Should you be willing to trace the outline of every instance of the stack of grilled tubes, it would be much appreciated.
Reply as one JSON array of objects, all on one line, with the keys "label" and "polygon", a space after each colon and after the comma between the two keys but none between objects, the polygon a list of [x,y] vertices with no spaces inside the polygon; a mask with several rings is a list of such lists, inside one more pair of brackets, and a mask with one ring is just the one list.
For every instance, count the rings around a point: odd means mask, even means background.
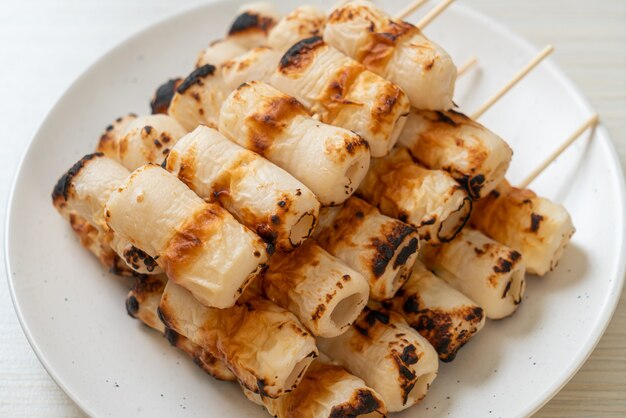
[{"label": "stack of grilled tubes", "polygon": [[171,344],[187,353],[203,370],[217,379],[238,382],[247,397],[278,417],[381,416],[413,406],[425,397],[438,372],[438,360],[449,362],[489,319],[502,319],[514,313],[523,298],[526,272],[542,275],[554,269],[575,228],[564,207],[512,186],[504,178],[513,153],[504,140],[452,108],[456,69],[449,55],[409,23],[396,21],[366,0],[341,3],[327,14],[305,5],[281,17],[269,3],[255,3],[243,6],[226,36],[203,49],[190,76],[170,80],[158,88],[151,102],[152,115],[120,117],[105,129],[94,153],[83,157],[63,175],[53,190],[53,203],[83,244],[111,272],[135,278],[125,304],[129,315],[164,335]]}]

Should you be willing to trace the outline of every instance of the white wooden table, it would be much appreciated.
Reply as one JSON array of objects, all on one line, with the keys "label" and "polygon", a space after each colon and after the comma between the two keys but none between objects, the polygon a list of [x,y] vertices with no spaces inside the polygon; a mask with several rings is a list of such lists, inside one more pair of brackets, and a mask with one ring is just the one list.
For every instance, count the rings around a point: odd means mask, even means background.
[{"label": "white wooden table", "polygon": [[[48,111],[71,82],[100,55],[131,34],[179,10],[199,4],[202,0],[189,0],[185,3],[174,0],[109,0],[105,2],[92,0],[22,0],[4,2],[0,8],[0,128],[0,215],[2,236],[9,187],[19,158]],[[609,130],[620,155],[622,165],[626,167],[626,0],[550,0],[462,0],[499,20],[539,46],[551,42],[557,47],[556,60],[589,97]],[[84,415],[56,385],[39,363],[21,331],[3,278],[0,283],[0,416],[68,417]],[[621,303],[604,337],[588,361],[570,383],[537,416],[543,417],[602,416],[626,416],[626,297],[622,294]],[[0,257],[0,276],[4,275],[4,259]]]}]

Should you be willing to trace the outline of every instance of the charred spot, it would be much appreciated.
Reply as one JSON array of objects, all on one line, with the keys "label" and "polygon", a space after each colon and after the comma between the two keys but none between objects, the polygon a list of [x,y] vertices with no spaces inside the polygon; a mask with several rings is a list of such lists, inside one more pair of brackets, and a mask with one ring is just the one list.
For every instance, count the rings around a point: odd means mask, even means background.
[{"label": "charred spot", "polygon": [[465,318],[468,321],[473,321],[473,320],[482,318],[484,316],[484,312],[482,308],[480,307],[474,307],[471,312],[466,315]]},{"label": "charred spot", "polygon": [[433,58],[431,61],[425,64],[423,68],[424,68],[425,71],[428,71],[432,69],[434,65],[435,61]]},{"label": "charred spot", "polygon": [[400,213],[398,216],[398,219],[403,222],[407,222],[408,218],[408,214],[404,213]]},{"label": "charred spot", "polygon": [[150,135],[153,129],[153,127],[148,125],[147,125],[143,127],[143,131],[147,134],[145,135]]},{"label": "charred spot", "polygon": [[530,231],[534,233],[536,233],[539,229],[541,221],[543,221],[544,217],[542,215],[534,213],[531,213],[531,222]]},{"label": "charred spot", "polygon": [[349,418],[367,414],[375,411],[381,408],[382,406],[377,398],[373,395],[371,391],[366,389],[358,389],[354,399],[353,399],[348,403],[334,406],[330,411],[329,418]]},{"label": "charred spot", "polygon": [[160,306],[157,309],[157,315],[160,321],[168,328],[171,327],[168,325],[170,325],[166,315],[163,311]]},{"label": "charred spot", "polygon": [[256,258],[257,256],[257,258],[261,256],[261,253],[258,251],[254,251],[254,253],[253,253]]},{"label": "charred spot", "polygon": [[403,311],[407,313],[412,313],[416,314],[418,313],[420,309],[419,304],[417,299],[417,295],[412,295],[406,299],[403,305]]},{"label": "charred spot", "polygon": [[281,221],[279,216],[277,215],[272,215],[270,219],[271,219],[271,222],[275,225],[280,225]]},{"label": "charred spot", "polygon": [[286,202],[283,200],[282,200],[277,203],[278,205],[279,206],[283,208],[286,206]]},{"label": "charred spot", "polygon": [[386,314],[386,313],[375,310],[369,309],[367,315],[366,313],[365,319],[369,326],[374,326],[376,321],[378,321],[384,324],[389,324],[389,319],[390,321],[389,315]]},{"label": "charred spot", "polygon": [[152,114],[167,114],[169,106],[178,86],[179,86],[182,81],[182,78],[174,78],[176,79],[171,79],[159,86],[156,91],[155,94],[150,103],[151,110]]},{"label": "charred spot", "polygon": [[354,326],[355,330],[361,334],[362,335],[366,337],[368,336],[368,330],[365,328],[364,328],[357,324],[352,325]]},{"label": "charred spot", "polygon": [[432,218],[422,221],[421,224],[423,226],[431,225],[435,224],[436,220],[436,216],[433,216]]},{"label": "charred spot", "polygon": [[407,345],[403,350],[402,355],[401,353],[400,358],[404,363],[409,364],[414,364],[418,362],[418,357],[416,351],[416,347],[413,345]]},{"label": "charred spot", "polygon": [[510,290],[510,289],[512,285],[512,280],[509,280],[507,283],[502,295],[502,298],[505,298]]},{"label": "charred spot", "polygon": [[165,327],[164,335],[165,337],[172,346],[177,346],[180,336],[177,332],[168,327]]},{"label": "charred spot", "polygon": [[274,24],[274,20],[271,18],[262,16],[258,14],[245,11],[237,17],[231,26],[228,32],[228,35],[233,35],[247,31],[251,29],[259,29],[266,33]]},{"label": "charred spot", "polygon": [[53,201],[59,199],[63,197],[64,201],[68,199],[68,195],[72,180],[80,171],[85,165],[89,161],[95,158],[102,157],[104,154],[100,152],[88,154],[83,157],[70,168],[58,181],[54,188],[52,193],[52,197]]},{"label": "charred spot", "polygon": [[267,242],[271,243],[275,242],[278,236],[278,234],[274,229],[273,231],[272,227],[267,224],[263,223],[257,225],[256,231],[259,236]]},{"label": "charred spot", "polygon": [[301,189],[296,189],[296,191],[295,195],[297,196],[301,196],[302,192],[301,193]]},{"label": "charred spot", "polygon": [[319,36],[313,36],[302,40],[293,45],[281,58],[279,66],[279,70],[283,70],[292,66],[296,67],[300,67],[303,62],[303,58],[306,54],[320,46],[324,45],[323,39]]},{"label": "charred spot", "polygon": [[345,275],[343,275],[342,278],[345,282],[347,282],[351,280],[351,276],[347,274]]},{"label": "charred spot", "polygon": [[517,251],[513,250],[509,255],[509,258],[514,262],[518,261],[521,257],[523,255]]},{"label": "charred spot", "polygon": [[359,219],[363,219],[364,217],[364,213],[362,211],[358,211],[355,213],[355,217]]},{"label": "charred spot", "polygon": [[480,198],[480,192],[484,186],[485,179],[484,175],[480,174],[474,176],[470,176],[466,174],[455,178],[468,193],[472,199],[476,199]]},{"label": "charred spot", "polygon": [[402,265],[404,265],[412,254],[416,253],[418,248],[418,238],[412,238],[407,246],[404,247],[397,256],[393,267],[395,269]]},{"label": "charred spot", "polygon": [[444,112],[440,111],[436,111],[435,113],[437,117],[436,122],[439,122],[447,124],[454,127],[457,127],[457,123]]},{"label": "charred spot", "polygon": [[113,130],[114,129],[113,125],[108,125],[105,129],[106,132],[109,132]]},{"label": "charred spot", "polygon": [[258,394],[262,397],[267,397],[268,395],[266,391],[265,390],[266,383],[265,383],[264,379],[257,379],[257,384]]},{"label": "charred spot", "polygon": [[509,260],[499,257],[497,263],[498,264],[493,267],[494,272],[499,273],[507,273],[511,271],[513,266],[513,263]]},{"label": "charred spot", "polygon": [[128,314],[132,317],[136,317],[136,315],[139,310],[139,302],[135,296],[134,295],[130,295],[126,300],[126,309]]},{"label": "charred spot", "polygon": [[485,248],[481,248],[475,247],[474,249],[475,253],[479,256],[484,255],[486,253],[486,249]]},{"label": "charred spot", "polygon": [[271,243],[267,243],[266,248],[267,255],[269,256],[273,254],[274,254],[275,250],[275,246]]},{"label": "charred spot", "polygon": [[206,64],[198,68],[191,73],[184,80],[178,87],[176,91],[180,94],[184,94],[189,88],[196,84],[199,84],[203,78],[214,74],[216,67],[210,64]]},{"label": "charred spot", "polygon": [[317,321],[323,314],[326,310],[326,306],[323,304],[319,304],[312,315],[312,319],[313,321]]},{"label": "charred spot", "polygon": [[501,194],[500,193],[500,192],[495,189],[490,192],[490,196],[493,198],[499,198]]},{"label": "charred spot", "polygon": [[380,239],[376,238],[372,240],[372,245],[376,248],[377,252],[373,261],[373,271],[375,276],[379,277],[384,273],[396,250],[407,236],[415,232],[415,228],[403,223],[396,223],[391,231],[385,235],[386,242],[382,242]]}]

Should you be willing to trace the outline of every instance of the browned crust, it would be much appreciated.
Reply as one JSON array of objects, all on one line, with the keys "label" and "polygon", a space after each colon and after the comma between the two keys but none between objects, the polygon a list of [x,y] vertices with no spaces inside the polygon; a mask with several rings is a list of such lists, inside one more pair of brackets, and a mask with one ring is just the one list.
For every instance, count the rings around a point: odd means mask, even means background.
[{"label": "browned crust", "polygon": [[158,87],[150,102],[151,112],[153,114],[167,114],[169,106],[174,95],[177,89],[183,81],[181,78],[173,78],[175,79],[170,79]]},{"label": "browned crust", "polygon": [[216,67],[210,64],[206,64],[196,69],[189,74],[179,85],[175,91],[180,94],[184,94],[188,89],[195,85],[203,86],[205,78],[211,76],[215,73]]},{"label": "browned crust", "polygon": [[395,124],[399,117],[396,112],[397,108],[405,105],[408,111],[408,101],[404,92],[396,85],[385,80],[382,84],[383,88],[377,91],[376,100],[375,104],[372,108],[371,113],[371,122],[368,129],[375,135],[387,129],[387,127]]},{"label": "browned crust", "polygon": [[272,27],[277,23],[273,18],[258,13],[254,13],[249,11],[245,11],[236,17],[235,21],[232,24],[228,32],[228,36],[238,35],[253,32],[260,32],[267,35]]},{"label": "browned crust", "polygon": [[72,185],[72,181],[89,161],[95,158],[103,157],[103,153],[97,152],[95,153],[87,154],[74,164],[57,182],[51,195],[55,207],[59,207],[67,202]]},{"label": "browned crust", "polygon": [[145,268],[149,272],[153,272],[157,265],[155,259],[147,254],[145,252],[134,246],[132,246],[125,250],[123,254],[126,263],[136,270],[141,268]]},{"label": "browned crust", "polygon": [[295,74],[301,73],[303,69],[307,68],[314,61],[315,50],[326,45],[320,36],[311,36],[313,37],[306,38],[298,42],[288,49],[281,59],[278,70],[284,74],[296,73]]},{"label": "browned crust", "polygon": [[136,278],[126,300],[126,306],[127,312],[131,317],[136,318],[140,308],[140,305],[146,301],[147,299],[163,293],[165,286],[165,281],[155,276],[144,275]]}]

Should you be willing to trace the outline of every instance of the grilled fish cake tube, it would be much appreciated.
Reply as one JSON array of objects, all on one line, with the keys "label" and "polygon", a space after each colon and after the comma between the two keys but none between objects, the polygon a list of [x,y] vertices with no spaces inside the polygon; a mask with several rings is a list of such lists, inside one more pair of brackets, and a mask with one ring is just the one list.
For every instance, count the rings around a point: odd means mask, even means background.
[{"label": "grilled fish cake tube", "polygon": [[246,292],[233,307],[226,309],[208,308],[197,302],[190,293],[170,280],[167,284],[159,308],[159,315],[165,325],[205,349],[212,355],[223,361],[244,387],[263,396],[274,398],[289,392],[299,383],[307,368],[317,355],[317,350],[314,339],[293,314],[252,292]]},{"label": "grilled fish cake tube", "polygon": [[160,114],[141,117],[136,117],[131,120],[120,130],[105,131],[96,150],[102,152],[107,156],[119,162],[130,171],[148,163],[161,164],[169,152],[171,148],[187,131],[172,117]]},{"label": "grilled fish cake tube", "polygon": [[449,172],[468,192],[473,199],[479,199],[485,196],[502,181],[509,166],[513,152],[506,142],[483,126],[464,115],[452,110],[445,112],[435,112],[412,109],[398,141],[399,145],[407,148],[415,159],[427,169],[442,169]]},{"label": "grilled fish cake tube", "polygon": [[218,66],[207,64],[196,69],[178,86],[169,106],[168,113],[178,121],[186,129],[190,131],[200,124],[205,124],[212,127],[217,127],[222,103],[230,93],[243,83],[254,80],[267,80],[274,71],[280,59],[280,53],[268,47],[257,47]]},{"label": "grilled fish cake tube", "polygon": [[265,407],[269,414],[277,418],[307,417],[312,418],[353,417],[384,417],[387,412],[382,398],[359,378],[347,372],[344,368],[329,361],[317,358],[307,370],[301,382],[292,392],[275,399],[260,396],[243,388],[245,395],[253,402]]},{"label": "grilled fish cake tube", "polygon": [[310,236],[318,218],[320,205],[314,194],[305,186],[286,172],[260,156],[230,141],[214,129],[204,126],[199,126],[192,132],[185,136],[175,145],[165,163],[166,169],[174,174],[205,200],[218,202],[235,216],[237,220],[253,230],[264,239],[274,244],[278,251],[291,251]]},{"label": "grilled fish cake tube", "polygon": [[282,91],[296,98],[323,122],[353,131],[365,138],[370,146],[372,157],[380,157],[386,155],[396,142],[405,122],[410,106],[408,99],[403,91],[399,87],[368,70],[361,64],[328,45],[319,37],[311,37],[296,43],[282,56],[278,69],[270,79],[270,84]]},{"label": "grilled fish cake tube", "polygon": [[525,266],[521,254],[489,238],[480,232],[470,228],[466,228],[452,241],[437,247],[431,246],[424,246],[422,253],[425,265],[449,284],[470,298],[481,306],[489,319],[500,319],[512,315],[522,300],[526,285],[525,280]]},{"label": "grilled fish cake tube", "polygon": [[130,316],[139,320],[149,327],[165,335],[170,344],[180,349],[191,357],[195,363],[207,373],[219,380],[236,381],[235,377],[221,360],[217,359],[201,347],[171,329],[165,327],[158,315],[158,308],[167,280],[165,276],[141,276],[136,278],[133,286],[127,295],[126,304],[127,311]]},{"label": "grilled fish cake tube", "polygon": [[368,283],[362,275],[325,251],[313,241],[308,241],[292,253],[286,254],[278,253],[271,257],[268,263],[268,268],[261,276],[259,284],[266,297],[278,305],[294,313],[303,324],[316,336],[332,337],[343,333],[356,319],[367,303],[369,292]]},{"label": "grilled fish cake tube", "polygon": [[316,240],[321,247],[363,275],[370,284],[370,297],[375,300],[385,300],[393,297],[409,276],[412,266],[416,259],[419,245],[417,231],[412,227],[400,221],[381,214],[375,207],[356,197],[351,197],[342,206],[322,209],[318,226],[316,230]]},{"label": "grilled fish cake tube", "polygon": [[151,114],[163,114],[167,115],[170,104],[178,86],[183,82],[182,78],[173,78],[165,82],[158,87],[150,101]]},{"label": "grilled fish cake tube", "polygon": [[425,37],[418,28],[406,22],[394,20],[370,1],[356,0],[335,8],[330,14],[324,32],[324,40],[338,50],[362,63],[370,70],[401,87],[409,98],[413,106],[420,109],[437,110],[447,110],[453,107],[454,88],[457,74],[457,70],[450,56],[439,46]]},{"label": "grilled fish cake tube", "polygon": [[377,308],[366,307],[355,324],[344,334],[330,339],[318,338],[319,349],[343,366],[348,371],[361,379],[381,396],[389,412],[397,412],[410,407],[425,397],[438,372],[438,362],[437,353],[430,343],[406,323],[398,313]]},{"label": "grilled fish cake tube", "polygon": [[439,359],[445,362],[450,362],[456,357],[458,350],[470,340],[484,326],[485,316],[482,308],[427,269],[421,261],[417,261],[407,281],[392,300],[384,302],[385,307],[389,308],[401,314],[413,328],[429,341],[439,354]]},{"label": "grilled fish cake tube", "polygon": [[105,209],[108,224],[115,232],[155,258],[171,280],[186,288],[202,303],[208,306],[223,308],[232,306],[248,283],[259,271],[267,259],[266,244],[254,233],[239,223],[224,209],[217,205],[205,202],[173,175],[156,165],[146,165],[134,171],[122,185],[111,194]]},{"label": "grilled fish cake tube", "polygon": [[262,155],[291,174],[312,190],[324,206],[341,204],[354,192],[365,175],[369,166],[370,155],[367,142],[358,135],[345,129],[322,123],[310,117],[302,105],[294,98],[280,92],[269,85],[261,82],[251,82],[243,84],[229,96],[222,106],[219,126],[220,132],[233,141],[250,150]]},{"label": "grilled fish cake tube", "polygon": [[571,217],[564,207],[549,200],[538,196],[530,190],[514,188],[505,180],[488,195],[476,203],[476,209],[471,218],[472,225],[476,228],[492,238],[522,253],[524,257],[527,272],[541,276],[554,269],[575,230]]},{"label": "grilled fish cake tube", "polygon": [[91,232],[92,238],[98,241],[102,249],[90,248],[92,252],[96,251],[102,263],[106,265],[116,273],[125,273],[106,247],[110,247],[128,266],[138,273],[145,274],[157,274],[162,272],[152,257],[132,245],[130,242],[109,229],[104,218],[104,206],[112,191],[122,183],[130,173],[127,169],[115,161],[106,157],[101,152],[87,155],[76,163],[59,179],[52,193],[53,204],[60,214],[71,222],[70,214],[78,215],[96,229],[97,233]]},{"label": "grilled fish cake tube", "polygon": [[447,173],[441,170],[431,170],[423,168],[414,162],[406,149],[396,148],[388,156],[372,160],[368,173],[356,193],[370,203],[378,207],[383,214],[397,218],[412,225],[418,229],[420,239],[427,243],[434,244],[450,241],[462,229],[469,217],[472,209],[472,202],[465,190]]},{"label": "grilled fish cake tube", "polygon": [[296,8],[290,13],[285,16],[273,27],[268,36],[267,45],[274,49],[283,53],[300,40],[314,36],[322,36],[326,19],[326,14],[317,8],[309,5],[304,5]]},{"label": "grilled fish cake tube", "polygon": [[272,3],[260,1],[244,4],[239,8],[237,16],[227,32],[227,39],[235,43],[248,50],[266,44],[269,32],[274,27],[281,16]]}]

